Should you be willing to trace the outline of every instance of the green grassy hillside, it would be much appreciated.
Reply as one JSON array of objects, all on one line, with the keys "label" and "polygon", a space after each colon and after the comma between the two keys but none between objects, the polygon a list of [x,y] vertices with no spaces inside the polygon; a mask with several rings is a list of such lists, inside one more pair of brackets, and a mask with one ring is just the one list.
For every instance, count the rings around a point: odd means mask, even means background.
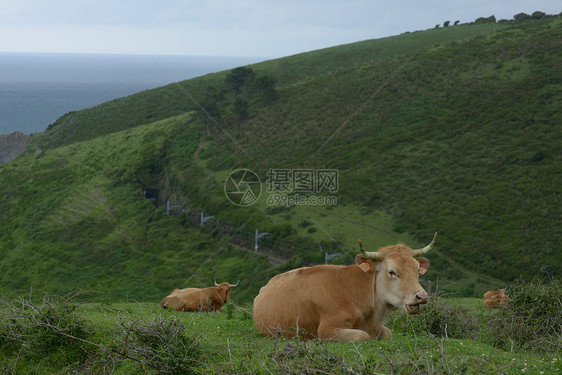
[{"label": "green grassy hillside", "polygon": [[[526,277],[539,274],[546,268],[559,274],[562,260],[557,244],[562,232],[557,222],[560,217],[560,191],[562,171],[560,144],[562,61],[560,18],[545,22],[531,23],[454,44],[337,72],[327,77],[319,77],[282,90],[280,99],[250,120],[229,128],[230,137],[239,140],[246,153],[218,132],[213,157],[208,164],[217,168],[243,166],[250,168],[265,176],[268,168],[337,168],[340,172],[339,204],[362,205],[366,209],[390,212],[401,229],[413,233],[420,242],[427,239],[434,230],[440,233],[439,250],[469,269],[507,281],[522,275]],[[437,263],[452,278],[461,276],[456,268],[447,266],[441,258]],[[235,154],[230,165],[224,161],[223,154]]]},{"label": "green grassy hillside", "polygon": [[[504,286],[517,277],[560,273],[561,256],[558,250],[562,166],[560,154],[562,30],[560,17],[514,25],[465,25],[352,44],[252,65],[256,74],[268,74],[277,81],[277,97],[266,104],[248,90],[239,95],[247,101],[248,113],[240,117],[224,84],[227,71],[144,92],[60,117],[46,132],[33,138],[29,151],[15,161],[0,166],[0,284],[4,295],[89,289],[101,290],[98,298],[110,300],[129,298],[155,302],[175,287],[210,285],[214,276],[220,281],[241,281],[237,295],[240,301],[249,301],[273,274],[303,265],[322,263],[324,252],[340,254],[333,263],[351,264],[357,251],[357,239],[361,238],[369,249],[400,241],[414,247],[428,243],[434,231],[440,232],[428,278],[439,283],[441,290],[476,296],[489,287]],[[264,194],[254,207],[237,207],[226,199],[223,182],[230,172],[241,167],[252,169],[266,182],[268,169],[337,169],[340,175],[336,206],[273,207]],[[218,108],[205,138],[201,118],[191,97],[206,105],[211,98]],[[253,253],[254,229],[271,233],[260,241],[260,254]],[[217,219],[203,227],[198,224],[201,211]],[[145,190],[158,191],[156,205],[144,197]],[[180,207],[167,214],[166,203]]]},{"label": "green grassy hillside", "polygon": [[3,191],[0,199],[2,226],[0,246],[1,269],[0,276],[3,294],[26,294],[32,291],[66,292],[78,289],[99,290],[101,299],[112,300],[128,298],[157,301],[174,288],[184,286],[209,286],[214,280],[235,282],[240,278],[241,299],[248,299],[255,295],[270,267],[265,256],[258,256],[232,245],[225,237],[216,238],[202,231],[183,214],[180,218],[167,215],[165,207],[157,208],[143,196],[143,188],[157,177],[152,173],[162,162],[161,157],[172,157],[189,165],[199,139],[199,130],[187,124],[189,115],[184,115],[147,125],[48,151],[35,159],[24,158],[2,166],[0,181]]}]

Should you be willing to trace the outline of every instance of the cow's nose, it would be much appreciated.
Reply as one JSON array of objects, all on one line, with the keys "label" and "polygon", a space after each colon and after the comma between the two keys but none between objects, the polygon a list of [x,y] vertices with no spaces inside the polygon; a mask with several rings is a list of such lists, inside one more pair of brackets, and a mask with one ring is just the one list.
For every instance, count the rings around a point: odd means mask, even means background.
[{"label": "cow's nose", "polygon": [[424,304],[428,302],[428,296],[426,292],[424,291],[419,291],[415,293],[416,302],[419,304]]}]

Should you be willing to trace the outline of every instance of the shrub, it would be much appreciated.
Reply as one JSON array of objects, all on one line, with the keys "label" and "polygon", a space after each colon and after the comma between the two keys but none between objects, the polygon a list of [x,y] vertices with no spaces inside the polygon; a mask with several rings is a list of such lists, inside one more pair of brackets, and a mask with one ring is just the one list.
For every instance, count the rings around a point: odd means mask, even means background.
[{"label": "shrub", "polygon": [[132,320],[120,316],[118,323],[123,333],[122,337],[117,337],[109,355],[113,363],[118,363],[123,360],[135,361],[142,371],[151,370],[156,371],[161,374],[188,374],[194,372],[194,368],[198,365],[201,354],[201,348],[198,340],[187,333],[185,328],[178,319],[156,318],[149,320]]},{"label": "shrub", "polygon": [[392,315],[388,321],[388,325],[391,330],[400,333],[408,333],[412,332],[417,335],[422,335],[428,333],[437,337],[445,337],[458,339],[475,337],[478,331],[479,320],[471,314],[469,309],[463,306],[447,303],[441,296],[436,295],[431,297],[428,303],[422,307],[422,311],[416,315],[409,315],[397,313]]},{"label": "shrub", "polygon": [[488,322],[488,327],[493,345],[507,350],[515,344],[526,350],[542,350],[558,352],[562,351],[562,283],[558,279],[546,283],[537,278],[530,282],[519,280],[511,289],[509,294],[512,300],[508,305],[493,312]]},{"label": "shrub", "polygon": [[323,374],[344,373],[355,373],[352,368],[345,364],[343,357],[332,352],[321,342],[315,341],[308,341],[292,340],[277,350],[276,347],[271,354],[272,362],[276,364],[280,373],[291,374],[309,374],[318,373]]},{"label": "shrub", "polygon": [[30,300],[21,298],[11,302],[2,302],[2,313],[0,323],[0,342],[1,350],[11,353],[17,351],[26,358],[34,360],[42,360],[47,359],[66,366],[85,361],[92,349],[96,349],[100,346],[88,339],[93,334],[93,330],[87,322],[79,317],[75,312],[77,305],[76,298],[84,293],[79,292],[63,296],[45,296],[39,305]]},{"label": "shrub", "polygon": [[235,307],[233,303],[227,303],[224,307],[224,311],[227,318],[228,319],[232,319],[234,316]]},{"label": "shrub", "polygon": [[103,369],[135,365],[144,372],[154,372],[165,374],[191,373],[198,364],[202,352],[198,340],[187,334],[185,327],[177,319],[156,318],[149,320],[132,320],[125,315],[118,315],[116,320],[120,334],[110,334],[111,341],[103,343],[94,341],[99,334],[94,325],[79,317],[75,311],[79,304],[76,299],[82,292],[61,296],[46,296],[39,305],[23,297],[11,302],[3,301],[0,305],[0,366],[15,372],[20,356],[31,362],[37,362],[39,367],[66,368],[65,372],[77,371],[87,373],[96,373]]},{"label": "shrub", "polygon": [[311,225],[312,223],[305,219],[304,221],[303,219],[299,225],[301,228],[305,228]]}]

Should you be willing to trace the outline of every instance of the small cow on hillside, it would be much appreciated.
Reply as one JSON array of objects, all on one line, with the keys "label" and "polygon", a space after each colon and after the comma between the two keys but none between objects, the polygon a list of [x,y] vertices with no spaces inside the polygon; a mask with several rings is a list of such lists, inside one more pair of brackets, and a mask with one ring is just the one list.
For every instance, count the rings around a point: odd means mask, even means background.
[{"label": "small cow on hillside", "polygon": [[176,311],[222,311],[222,306],[230,300],[230,288],[238,286],[239,281],[235,284],[223,283],[219,284],[214,280],[215,286],[201,289],[195,288],[176,289],[161,301],[160,307],[165,309],[171,307]]},{"label": "small cow on hillside", "polygon": [[484,307],[493,308],[506,305],[512,300],[508,297],[506,289],[500,289],[496,291],[488,291],[483,295],[484,299],[483,304]]},{"label": "small cow on hillside", "polygon": [[321,340],[340,341],[360,341],[372,339],[390,339],[393,333],[384,325],[391,311],[403,309],[409,314],[420,313],[420,304],[428,303],[428,295],[418,282],[418,274],[425,274],[431,262],[422,256],[430,250],[435,240],[435,235],[430,244],[422,249],[414,250],[402,244],[384,247],[375,252],[366,252],[359,240],[361,253],[356,256],[356,265],[347,266],[323,265],[295,269],[273,277],[260,291],[254,302],[254,323],[263,336],[275,336],[280,333],[290,337],[298,335],[306,339],[317,338]]}]

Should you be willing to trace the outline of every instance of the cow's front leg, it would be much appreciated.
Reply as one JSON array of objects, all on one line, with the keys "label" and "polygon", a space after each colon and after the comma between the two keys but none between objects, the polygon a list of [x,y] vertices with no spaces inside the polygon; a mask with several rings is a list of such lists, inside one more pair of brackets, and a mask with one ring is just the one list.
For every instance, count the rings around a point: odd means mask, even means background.
[{"label": "cow's front leg", "polygon": [[381,328],[379,333],[377,337],[379,339],[390,339],[392,336],[392,332],[387,327],[383,325]]},{"label": "cow's front leg", "polygon": [[392,332],[385,326],[379,323],[380,324],[375,324],[373,320],[369,321],[367,321],[363,327],[360,328],[364,329],[369,334],[372,339],[390,339],[392,336]]},{"label": "cow's front leg", "polygon": [[371,339],[370,335],[366,332],[358,329],[346,328],[340,328],[329,322],[319,324],[317,333],[318,335],[318,339],[325,341],[365,341]]}]

